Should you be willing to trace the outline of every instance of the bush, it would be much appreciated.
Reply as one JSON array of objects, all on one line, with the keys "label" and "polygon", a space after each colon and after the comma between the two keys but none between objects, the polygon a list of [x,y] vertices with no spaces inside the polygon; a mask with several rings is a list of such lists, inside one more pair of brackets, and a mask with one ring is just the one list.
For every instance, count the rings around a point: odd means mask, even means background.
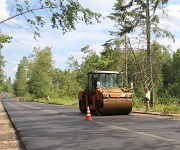
[{"label": "bush", "polygon": [[157,100],[157,104],[173,104],[178,102],[179,101],[178,98],[174,97],[169,96],[171,95],[166,95],[163,97],[158,97]]},{"label": "bush", "polygon": [[145,109],[145,105],[142,101],[142,98],[140,98],[134,97],[133,100],[133,109],[136,110],[144,110]]},{"label": "bush", "polygon": [[171,103],[167,104],[160,104],[156,105],[153,109],[153,111],[160,112],[167,114],[176,114],[180,113],[180,109],[178,108],[180,108],[179,104],[174,104]]}]

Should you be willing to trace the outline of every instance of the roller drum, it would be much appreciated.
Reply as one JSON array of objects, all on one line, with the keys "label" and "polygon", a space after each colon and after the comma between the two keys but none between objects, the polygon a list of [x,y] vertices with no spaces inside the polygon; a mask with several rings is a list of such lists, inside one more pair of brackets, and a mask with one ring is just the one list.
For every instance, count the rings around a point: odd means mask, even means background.
[{"label": "roller drum", "polygon": [[128,115],[132,110],[132,99],[120,98],[122,99],[104,99],[103,102],[103,110],[102,115]]}]

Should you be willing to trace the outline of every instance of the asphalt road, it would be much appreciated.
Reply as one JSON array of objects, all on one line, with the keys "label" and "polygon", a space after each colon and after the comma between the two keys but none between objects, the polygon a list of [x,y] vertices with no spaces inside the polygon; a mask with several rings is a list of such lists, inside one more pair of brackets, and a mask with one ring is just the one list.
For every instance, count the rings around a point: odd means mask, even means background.
[{"label": "asphalt road", "polygon": [[3,100],[4,106],[11,118],[16,128],[19,132],[21,138],[27,149],[32,150],[98,150],[143,150],[148,149],[159,150],[180,150],[180,121],[156,118],[155,117],[139,116],[133,113],[127,116],[123,115],[105,116],[99,116],[91,113],[92,117],[92,121],[86,121],[86,114],[80,114],[78,107],[69,107],[43,104],[24,101],[18,101],[7,98]]}]

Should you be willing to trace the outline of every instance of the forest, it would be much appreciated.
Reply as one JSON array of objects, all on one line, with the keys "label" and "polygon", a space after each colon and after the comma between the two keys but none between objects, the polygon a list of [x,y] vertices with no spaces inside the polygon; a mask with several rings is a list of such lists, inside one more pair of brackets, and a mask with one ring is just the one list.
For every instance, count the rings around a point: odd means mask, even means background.
[{"label": "forest", "polygon": [[[67,69],[63,70],[54,67],[55,62],[53,59],[52,47],[36,47],[32,48],[32,54],[27,57],[24,56],[18,65],[18,67],[14,81],[11,81],[10,77],[5,76],[3,69],[5,64],[4,57],[0,54],[0,92],[6,92],[20,98],[29,100],[42,99],[48,94],[53,99],[62,99],[72,101],[76,100],[75,104],[78,104],[78,95],[79,91],[87,86],[87,72],[94,70],[104,70],[124,72],[126,78],[126,82],[125,86],[130,89],[133,93],[136,107],[139,107],[144,91],[144,87],[147,86],[150,88],[152,96],[151,102],[155,106],[159,104],[168,106],[170,104],[175,104],[177,111],[179,107],[180,95],[179,88],[180,90],[180,49],[177,49],[173,54],[171,51],[169,46],[165,46],[158,43],[159,42],[151,37],[164,38],[168,38],[174,41],[174,37],[170,32],[165,29],[160,28],[159,23],[159,16],[155,13],[157,9],[162,10],[163,14],[164,5],[168,3],[168,0],[160,1],[154,1],[150,0],[144,1],[131,1],[127,4],[122,0],[117,0],[113,8],[113,12],[107,17],[114,21],[117,31],[111,31],[112,38],[107,41],[104,41],[103,50],[98,54],[91,45],[86,45],[80,49],[84,55],[81,59],[81,64],[72,54],[67,61]],[[73,11],[81,11],[85,13],[87,18],[84,20],[90,23],[87,19],[91,19],[93,15],[96,20],[102,15],[95,13],[91,13],[90,10],[75,10],[76,7],[72,7]],[[10,42],[12,37],[11,37],[2,33],[0,34],[1,48],[3,50],[3,44]],[[64,31],[68,32],[69,27],[75,29],[72,19],[67,24],[63,24]],[[56,27],[58,16],[53,13],[52,21]],[[135,40],[128,38],[127,35],[133,35],[133,34],[137,36]],[[73,15],[68,13],[67,8],[65,16]],[[134,43],[143,43],[136,47]],[[132,82],[134,86],[132,90],[130,86]],[[70,5],[76,6],[74,3],[70,3]],[[35,20],[42,22],[42,18],[38,18],[41,20]],[[77,14],[71,18],[78,17]],[[18,4],[16,8],[21,8]],[[28,20],[30,24],[33,21]],[[36,36],[39,34],[35,31]],[[88,18],[86,15],[92,16]],[[23,11],[24,8],[18,11]]]},{"label": "forest", "polygon": [[[47,47],[43,49],[38,48],[34,48],[33,54],[28,57],[23,57],[19,64],[15,79],[13,85],[10,78],[6,81],[4,89],[7,92],[14,93],[17,97],[30,98],[34,99],[37,98],[43,98],[48,95],[53,98],[57,98],[78,99],[78,95],[79,91],[87,86],[87,79],[86,75],[88,71],[95,70],[102,70],[121,71],[125,70],[125,51],[122,49],[118,49],[110,47],[105,44],[103,52],[99,55],[88,45],[81,49],[82,53],[86,53],[86,57],[81,58],[83,59],[82,64],[78,64],[78,60],[76,60],[73,56],[69,57],[68,64],[68,69],[63,71],[59,69],[54,67],[53,62],[51,48]],[[166,104],[176,102],[178,102],[180,95],[179,90],[180,86],[180,74],[178,70],[180,67],[179,61],[180,59],[180,48],[171,56],[167,48],[163,47],[156,42],[153,43],[154,50],[152,48],[153,68],[153,79],[155,87],[155,102],[157,103]],[[142,49],[139,51],[129,52],[128,57],[128,83],[127,87],[131,88],[130,87],[130,82],[134,82],[134,96],[140,99],[144,94],[143,88],[149,84],[147,66],[146,51]]]}]

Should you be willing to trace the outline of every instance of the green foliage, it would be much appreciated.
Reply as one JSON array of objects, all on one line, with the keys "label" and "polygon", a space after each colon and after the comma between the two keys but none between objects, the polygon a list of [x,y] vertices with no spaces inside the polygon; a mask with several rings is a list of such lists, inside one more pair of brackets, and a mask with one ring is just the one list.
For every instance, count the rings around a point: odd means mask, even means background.
[{"label": "green foliage", "polygon": [[164,87],[167,91],[169,95],[178,97],[179,99],[180,97],[180,92],[179,94],[180,84],[180,63],[179,65],[180,57],[180,49],[179,49],[173,54],[173,58],[169,60],[167,64],[165,64],[163,69],[164,77]]},{"label": "green foliage", "polygon": [[5,84],[4,87],[3,91],[8,92],[6,93],[12,94],[13,92],[13,88],[11,78],[9,77],[4,84]]},{"label": "green foliage", "polygon": [[[26,91],[26,95],[22,96],[19,94],[19,97],[27,99],[31,101],[40,102],[45,103],[45,96],[49,95],[51,99],[50,103],[52,104],[69,105],[78,106],[78,95],[79,91],[87,86],[87,79],[86,75],[88,71],[93,70],[110,70],[119,71],[124,69],[125,61],[124,63],[125,55],[125,51],[122,49],[117,49],[117,46],[112,46],[104,45],[104,49],[98,56],[95,52],[90,46],[86,46],[81,50],[85,55],[81,64],[72,56],[68,60],[68,70],[61,71],[60,69],[53,67],[53,63],[51,49],[52,48],[46,47],[43,49],[38,48],[34,48],[34,54],[29,57],[27,62],[22,60],[18,67],[16,78],[14,84],[15,90],[19,86],[23,84],[18,83],[24,78],[19,74],[24,75],[22,69],[24,66],[27,70],[26,75],[26,83],[23,88],[19,88],[19,92],[23,89],[29,89]],[[157,42],[153,42],[152,49],[153,65],[155,89],[155,107],[151,108],[152,111],[158,111],[166,113],[179,113],[179,107],[178,103],[179,99],[177,94],[179,89],[179,81],[175,79],[178,78],[177,70],[173,69],[173,75],[176,77],[172,80],[165,74],[171,71],[167,69],[177,68],[179,59],[179,50],[171,57],[167,47],[163,47],[159,44]],[[133,109],[140,110],[145,110],[145,106],[142,102],[142,98],[144,94],[144,86],[149,82],[144,80],[147,78],[147,65],[146,52],[143,48],[142,50],[131,52],[133,51],[129,50],[128,57],[128,75],[129,81],[133,81],[134,85],[133,96],[134,94],[133,103]],[[164,69],[166,65],[171,66]],[[115,69],[119,68],[119,70]]]},{"label": "green foliage", "polygon": [[[154,106],[155,107],[151,107],[150,110],[150,111],[159,112],[166,114],[179,114],[180,112],[180,105],[178,103],[177,99],[170,97],[163,97],[165,98],[160,98],[156,99]],[[139,97],[134,96],[133,101],[133,110],[144,111],[146,109],[145,105],[142,101],[142,98],[137,98]]]},{"label": "green foliage", "polygon": [[118,49],[116,47],[113,49],[114,48],[107,46],[109,45],[104,45],[104,49],[101,53],[101,61],[105,62],[102,64],[104,64],[103,67],[104,70],[120,71],[125,70],[124,65],[125,67],[125,53],[122,51],[124,50]]},{"label": "green foliage", "polygon": [[4,82],[5,76],[3,68],[5,64],[4,58],[1,54],[1,48],[0,51],[0,93],[3,91],[4,87]]},{"label": "green foliage", "polygon": [[79,90],[81,89],[79,83],[77,81],[77,72],[75,71],[67,71],[65,70],[62,74],[61,79],[60,77],[59,96],[62,97],[77,98],[78,96]]},{"label": "green foliage", "polygon": [[28,73],[27,77],[28,77],[27,83],[28,85],[28,91],[30,94],[34,94],[35,96],[39,98],[44,97],[47,95],[50,95],[52,92],[52,87],[53,77],[52,77],[54,66],[53,68],[53,64],[52,57],[51,48],[47,47],[41,50],[40,48],[36,48],[35,46],[34,51],[35,55],[33,56],[32,56],[33,61],[29,63],[28,70],[29,70]]},{"label": "green foliage", "polygon": [[38,98],[43,98],[48,95],[53,98],[65,97],[76,98],[77,98],[79,90],[81,89],[78,82],[77,83],[78,70],[76,70],[72,69],[72,71],[68,70],[62,71],[56,68],[54,68],[54,62],[52,58],[51,48],[47,47],[43,49],[37,48],[35,46],[34,50],[34,54],[31,54],[27,59],[25,56],[18,66],[18,71],[17,71],[15,80],[13,85],[14,89],[15,95],[19,97],[25,97],[31,100]]},{"label": "green foliage", "polygon": [[87,56],[82,57],[82,62],[81,64],[77,66],[76,64],[75,68],[76,66],[75,72],[76,70],[76,75],[77,75],[76,79],[77,83],[78,81],[79,87],[84,88],[87,86],[87,76],[86,76],[89,71],[94,70],[101,70],[101,60],[100,58],[92,48],[88,45],[87,45],[80,50]]},{"label": "green foliage", "polygon": [[167,103],[169,104],[161,104],[155,105],[155,106],[152,110],[156,112],[161,112],[165,114],[179,114],[180,112],[180,108],[179,110],[180,106],[177,104]]},{"label": "green foliage", "polygon": [[[0,21],[0,24],[17,17],[20,16],[24,17],[32,31],[34,32],[34,38],[35,38],[40,35],[39,31],[41,26],[42,27],[46,24],[45,20],[51,19],[50,21],[52,25],[52,28],[61,28],[63,33],[65,33],[73,29],[74,30],[76,29],[75,26],[79,21],[83,21],[84,22],[88,25],[92,24],[94,19],[96,22],[100,22],[99,17],[100,19],[101,15],[102,14],[94,12],[88,9],[83,7],[78,0],[57,0],[59,1],[53,0],[40,0],[33,2],[28,0],[20,1],[16,0],[12,5],[13,8],[11,12],[9,17],[4,19],[5,20]],[[44,15],[44,13],[46,13],[49,15]]]},{"label": "green foliage", "polygon": [[78,106],[79,104],[78,99],[76,98],[62,97],[64,98],[52,99],[51,99],[50,103],[52,104],[56,104],[68,106]]},{"label": "green foliage", "polygon": [[[0,51],[3,47],[3,44],[6,43],[10,43],[10,42],[12,38],[13,37],[11,37],[7,35],[5,35],[0,33]],[[1,31],[1,30],[0,29],[0,31]]]},{"label": "green foliage", "polygon": [[86,57],[83,57],[83,61],[81,65],[81,69],[87,73],[88,71],[93,70],[98,70],[99,68],[99,64],[100,58],[92,48],[88,45],[87,45],[81,49],[81,53],[82,51],[85,55],[86,53]]},{"label": "green foliage", "polygon": [[[156,37],[166,37],[170,38],[174,40],[174,36],[168,31],[164,29],[162,29],[158,26],[160,22],[159,23],[159,18],[155,13],[158,10],[162,10],[162,12],[166,12],[164,10],[164,4],[165,6],[168,2],[168,0],[165,1],[167,2],[157,0],[153,1],[150,0],[146,1],[136,1],[130,0],[132,1],[117,0],[117,1],[114,5],[114,12],[112,13],[108,16],[110,19],[115,21],[115,24],[118,28],[119,26],[118,32],[115,34],[123,35],[126,33],[131,33],[135,31],[136,30],[140,31],[139,30],[141,27],[141,34],[148,34],[146,31],[147,26],[148,25],[150,24],[150,26],[153,32]],[[154,12],[154,13],[151,13],[150,20],[147,24],[148,19],[148,15],[149,11]]]},{"label": "green foliage", "polygon": [[168,89],[170,95],[175,96],[179,98],[180,98],[180,92],[179,91],[180,87],[180,83],[175,83],[171,84],[173,85],[169,84]]},{"label": "green foliage", "polygon": [[144,106],[143,108],[144,104],[142,101],[142,98],[138,98],[135,96],[134,95],[133,102],[133,108],[135,108],[139,110],[140,109],[144,109]]},{"label": "green foliage", "polygon": [[[59,98],[51,98],[50,96],[50,104],[62,105],[69,106],[78,106],[79,104],[77,98],[71,98],[67,97]],[[32,98],[28,99],[29,101],[33,102],[46,103],[46,102],[45,98],[34,98],[30,97]]]},{"label": "green foliage", "polygon": [[22,61],[21,59],[19,66],[18,64],[18,67],[15,78],[13,85],[14,90],[14,94],[17,96],[21,96],[22,97],[26,95],[27,93],[27,83],[26,85],[27,77],[27,73],[28,61],[27,57],[23,57]]},{"label": "green foliage", "polygon": [[178,83],[180,86],[180,49],[179,49],[174,53],[173,58],[173,62],[172,62],[174,74],[175,79],[176,83]]},{"label": "green foliage", "polygon": [[[139,75],[140,81],[141,79],[140,85],[144,84],[145,87],[147,83],[151,90],[151,97],[150,102],[153,106],[154,100],[154,78],[156,83],[163,85],[163,79],[161,71],[161,65],[159,70],[158,67],[153,68],[155,67],[154,62],[152,55],[152,50],[150,49],[153,49],[151,42],[152,41],[151,36],[152,35],[157,38],[163,37],[162,38],[166,37],[172,39],[174,42],[174,36],[168,31],[164,29],[160,28],[159,23],[160,25],[159,18],[156,14],[157,9],[158,10],[162,10],[162,13],[164,13],[164,5],[167,4],[168,0],[164,1],[155,0],[137,1],[132,0],[128,1],[121,0],[117,0],[115,4],[114,5],[114,12],[109,15],[108,17],[115,22],[115,26],[118,28],[118,32],[111,32],[111,35],[121,36],[121,38],[125,35],[124,39],[127,41],[126,36],[127,33],[132,33],[136,31],[136,35],[137,34],[141,35],[138,37],[140,41],[144,41],[146,44],[147,55],[146,59],[147,61],[142,60],[144,61],[146,65],[142,67],[142,68],[138,66],[139,71]],[[132,77],[132,81],[136,82],[137,78]],[[125,42],[125,48],[127,51],[127,42]],[[135,53],[134,55],[136,60],[136,63],[141,61],[137,61]],[[126,75],[127,73],[127,67],[126,68]],[[157,77],[155,76],[158,75]],[[127,66],[127,62],[126,65]]]},{"label": "green foliage", "polygon": [[[132,0],[127,3],[123,0],[117,0],[114,6],[114,12],[108,17],[115,21],[115,26],[119,28],[117,32],[111,32],[111,34],[117,38],[108,40],[104,45],[103,51],[98,55],[88,44],[80,50],[86,56],[83,56],[81,65],[72,55],[68,61],[68,69],[64,71],[54,67],[52,57],[51,48],[47,47],[43,49],[34,47],[34,53],[27,58],[23,57],[18,67],[13,87],[15,95],[21,98],[25,98],[32,101],[45,102],[45,96],[49,94],[52,104],[78,105],[77,97],[80,89],[84,89],[87,84],[87,79],[86,75],[88,71],[95,70],[125,71],[125,61],[127,58],[128,66],[128,81],[134,82],[134,101],[133,107],[137,109],[143,109],[144,107],[141,98],[144,93],[144,86],[149,86],[150,80],[148,71],[149,63],[148,58],[151,56],[153,68],[153,79],[155,87],[155,107],[151,109],[156,111],[167,112],[179,112],[179,105],[177,105],[180,97],[179,93],[180,85],[180,50],[178,49],[171,58],[169,51],[169,47],[165,47],[154,41],[151,43],[151,55],[147,55],[146,48],[142,47],[136,51],[128,44],[124,33],[134,32],[137,29],[139,33],[144,37],[149,36],[151,32],[157,37],[167,37],[174,40],[174,36],[169,32],[159,27],[159,17],[155,13],[157,9],[162,9],[162,6],[168,2],[168,0],[161,1],[157,0],[153,1],[134,1]],[[44,16],[42,10],[46,10],[51,18],[52,28],[61,28],[64,34],[72,29],[75,30],[75,26],[78,21],[83,21],[88,25],[92,24],[94,18],[98,23],[101,15],[81,6],[77,0],[55,1],[47,0],[43,1],[41,0],[37,1],[35,7],[32,2],[26,0],[24,1],[16,1],[15,4],[16,12],[12,12],[10,17],[0,22],[0,24],[18,16],[24,16],[26,20],[30,25],[36,36],[40,36],[39,29],[45,25],[46,16]],[[11,80],[9,79],[4,82],[4,77],[3,68],[5,63],[1,54],[0,55],[0,93],[2,90],[11,91]],[[0,33],[0,49],[2,48],[4,43],[10,42],[11,37]],[[149,11],[153,12],[150,17],[148,22],[147,14]],[[146,30],[147,26],[152,28]]]},{"label": "green foliage", "polygon": [[2,47],[3,49],[3,44],[5,43],[9,43],[10,42],[12,38],[9,36],[5,35],[1,33],[1,29],[0,32],[0,93],[4,90],[11,90],[6,88],[8,88],[7,85],[6,83],[5,85],[4,79],[5,81],[5,76],[3,68],[5,65],[4,56],[2,56],[1,51]]}]

